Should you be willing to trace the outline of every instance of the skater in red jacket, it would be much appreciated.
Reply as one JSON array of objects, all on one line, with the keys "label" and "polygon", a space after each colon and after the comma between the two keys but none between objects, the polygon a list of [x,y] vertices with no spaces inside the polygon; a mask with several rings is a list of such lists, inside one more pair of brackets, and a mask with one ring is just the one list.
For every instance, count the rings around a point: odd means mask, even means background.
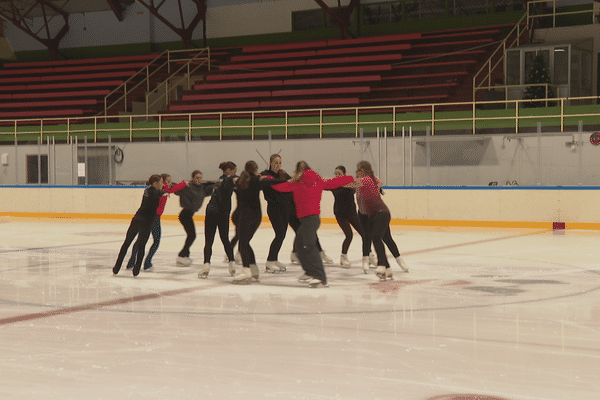
[{"label": "skater in red jacket", "polygon": [[297,162],[295,174],[290,181],[271,186],[276,190],[283,192],[292,192],[297,216],[300,222],[297,232],[294,245],[305,274],[299,278],[299,282],[307,282],[311,287],[328,286],[322,260],[317,245],[317,230],[320,224],[320,203],[323,189],[333,189],[346,185],[353,181],[353,176],[343,176],[330,179],[324,179],[309,167],[305,161]]}]

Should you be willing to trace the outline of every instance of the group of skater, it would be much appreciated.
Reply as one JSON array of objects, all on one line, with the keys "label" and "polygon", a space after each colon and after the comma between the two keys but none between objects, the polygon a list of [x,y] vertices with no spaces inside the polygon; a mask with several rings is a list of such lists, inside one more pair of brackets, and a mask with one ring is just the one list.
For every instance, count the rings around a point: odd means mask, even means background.
[{"label": "group of skater", "polygon": [[[169,174],[151,175],[143,194],[141,206],[133,217],[113,270],[114,275],[119,273],[131,243],[137,237],[126,265],[136,277],[142,268],[146,270],[153,268],[152,258],[159,246],[161,233],[160,219],[170,193],[179,196],[181,209],[179,220],[186,233],[186,239],[176,261],[179,266],[191,266],[190,249],[196,238],[196,228],[192,217],[201,208],[205,198],[210,197],[206,208],[204,224],[205,230],[204,261],[198,273],[198,278],[207,278],[210,272],[213,245],[217,229],[225,251],[229,272],[234,283],[248,283],[259,280],[259,271],[251,242],[262,221],[260,194],[261,190],[267,203],[267,213],[275,236],[269,248],[265,269],[269,273],[286,272],[286,265],[279,261],[279,254],[289,226],[294,230],[295,234],[290,260],[303,266],[304,274],[297,279],[313,288],[328,286],[324,265],[334,263],[323,251],[317,233],[320,223],[320,206],[323,190],[332,191],[334,198],[334,215],[345,236],[341,249],[340,266],[344,268],[352,267],[347,255],[353,238],[352,227],[362,237],[362,269],[366,274],[373,265],[380,280],[392,279],[393,275],[385,250],[386,245],[402,270],[408,273],[408,268],[391,235],[390,227],[391,213],[382,198],[382,182],[374,174],[371,164],[361,160],[357,165],[356,176],[347,175],[344,165],[336,167],[332,178],[323,178],[304,161],[299,161],[291,176],[282,169],[282,157],[278,154],[272,154],[269,161],[269,168],[260,172],[256,161],[248,161],[238,177],[236,164],[231,161],[222,162],[219,167],[223,174],[215,181],[204,180],[201,172],[197,170],[192,173],[191,180],[174,184]],[[229,219],[235,225],[235,238],[229,239]],[[233,192],[237,199],[237,209],[231,214]],[[151,234],[154,241],[146,255],[144,251]],[[236,264],[241,261],[242,271],[236,275]],[[233,252],[236,244],[239,252]],[[370,251],[373,246],[376,256]]]}]

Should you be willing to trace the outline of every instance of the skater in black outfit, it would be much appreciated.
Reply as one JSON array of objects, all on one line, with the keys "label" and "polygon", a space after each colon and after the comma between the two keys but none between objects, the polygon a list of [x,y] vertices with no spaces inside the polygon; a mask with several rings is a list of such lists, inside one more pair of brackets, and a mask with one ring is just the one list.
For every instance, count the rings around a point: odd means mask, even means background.
[{"label": "skater in black outfit", "polygon": [[[167,195],[160,198],[155,220],[152,226],[151,231],[153,242],[146,256],[143,266],[144,270],[150,270],[153,266],[152,259],[159,247],[161,236],[161,217],[164,211],[168,197]],[[178,192],[187,186],[187,182],[183,181],[176,185],[172,185],[172,177],[168,174],[161,174],[161,178],[163,179],[163,191],[170,194]],[[133,269],[135,264],[136,256],[134,251],[127,265],[127,269]]]},{"label": "skater in black outfit", "polygon": [[[356,208],[356,204],[354,199],[355,189],[347,187],[342,187],[331,190],[334,196],[334,215],[345,236],[342,246],[340,261],[342,267],[346,268],[350,268],[351,264],[347,256],[348,250],[353,238],[352,226],[358,232],[362,239],[362,256],[368,258],[370,249],[370,242],[365,240],[363,230],[359,220]],[[341,165],[334,170],[335,176],[346,176],[346,168]],[[368,265],[365,273],[368,272]]]},{"label": "skater in black outfit", "polygon": [[198,277],[205,278],[209,275],[212,252],[212,247],[217,228],[219,231],[219,235],[229,261],[229,271],[231,275],[235,275],[235,263],[233,251],[229,238],[229,221],[231,209],[231,197],[238,178],[236,175],[237,167],[235,163],[229,161],[220,163],[219,167],[223,172],[222,176],[216,181],[216,185],[206,209],[205,220],[205,233],[204,264],[199,272]]},{"label": "skater in black outfit", "polygon": [[284,180],[258,175],[258,166],[256,162],[251,160],[246,163],[245,168],[238,181],[236,191],[238,202],[237,212],[238,212],[236,235],[239,240],[239,245],[243,267],[242,273],[234,278],[234,282],[238,283],[247,282],[253,280],[258,280],[259,274],[254,252],[250,244],[252,238],[259,227],[262,219],[262,214],[259,193],[261,189],[275,184],[285,182]]},{"label": "skater in black outfit", "polygon": [[132,257],[135,257],[135,264],[133,268],[133,276],[137,276],[140,271],[145,251],[146,244],[150,235],[150,231],[155,220],[157,210],[161,197],[166,194],[163,190],[163,181],[161,175],[152,175],[147,183],[148,187],[144,191],[142,202],[140,207],[134,216],[127,231],[125,240],[121,248],[113,270],[115,276],[119,272],[129,247],[136,235],[138,237],[133,247]]},{"label": "skater in black outfit", "polygon": [[196,170],[192,172],[192,180],[188,181],[186,187],[175,194],[180,197],[180,205],[182,208],[178,218],[184,229],[187,235],[184,245],[177,258],[177,265],[188,266],[193,262],[190,258],[190,248],[196,238],[196,230],[193,218],[194,214],[200,209],[205,198],[211,194],[214,187],[214,183],[202,181],[202,171]]},{"label": "skater in black outfit", "polygon": [[[288,224],[296,233],[300,223],[296,213],[293,197],[290,193],[282,193],[266,186],[263,190],[264,197],[267,202],[267,214],[271,223],[275,236],[271,244],[266,264],[266,270],[273,273],[286,271],[286,265],[278,261],[278,255],[284,240],[286,236]],[[269,176],[277,179],[288,180],[292,177],[281,169],[282,159],[279,154],[274,154],[270,156],[270,169],[261,172],[261,176]],[[317,237],[317,246],[323,262],[330,264],[334,262],[324,252]],[[291,261],[295,263],[299,263],[298,258],[294,247],[291,256]]]}]

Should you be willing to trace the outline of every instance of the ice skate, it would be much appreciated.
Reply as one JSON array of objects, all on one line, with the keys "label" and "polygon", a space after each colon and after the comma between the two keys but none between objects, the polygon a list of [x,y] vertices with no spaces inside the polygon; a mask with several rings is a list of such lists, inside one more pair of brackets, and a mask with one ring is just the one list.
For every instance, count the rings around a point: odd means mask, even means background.
[{"label": "ice skate", "polygon": [[188,257],[177,257],[177,258],[176,262],[177,266],[190,266],[192,263],[192,259],[191,259]]},{"label": "ice skate", "polygon": [[249,267],[244,267],[239,275],[237,275],[232,279],[232,283],[241,284],[246,284],[250,282],[252,278],[252,276],[251,271]]},{"label": "ice skate", "polygon": [[374,269],[377,265],[377,260],[376,255],[372,252],[371,252],[368,257],[368,261],[371,267],[372,266]]},{"label": "ice skate", "polygon": [[233,276],[234,276],[236,271],[236,266],[235,268],[236,262],[234,261],[229,261],[228,263],[228,267],[230,275]]},{"label": "ice skate", "polygon": [[202,279],[206,279],[207,278],[210,271],[210,263],[205,263],[198,273],[198,277]]},{"label": "ice skate", "polygon": [[233,278],[232,282],[238,284],[247,284],[253,282],[253,281],[258,282],[259,280],[258,268],[254,263],[249,267],[245,267],[242,269],[242,273],[238,275]]},{"label": "ice skate", "polygon": [[351,266],[351,264],[349,260],[348,259],[347,254],[341,254],[340,259],[340,264],[342,268],[350,268]]},{"label": "ice skate", "polygon": [[267,261],[265,267],[267,273],[279,273],[281,270],[277,264],[277,261]]},{"label": "ice skate", "polygon": [[408,272],[409,270],[409,269],[401,255],[395,258],[395,259],[398,264],[403,271]]},{"label": "ice skate", "polygon": [[313,288],[328,287],[328,285],[326,282],[316,278],[312,278],[308,283],[309,287]]},{"label": "ice skate", "polygon": [[152,271],[153,265],[152,263],[146,263],[143,268],[144,271]]},{"label": "ice skate", "polygon": [[275,262],[274,260],[275,265],[279,268],[280,272],[286,272],[287,269],[285,264],[282,263],[276,260]]},{"label": "ice skate", "polygon": [[242,259],[240,251],[239,250],[235,253],[234,257],[235,263],[238,265],[242,265]]},{"label": "ice skate", "polygon": [[393,274],[391,268],[387,268],[385,272],[385,276],[387,280],[393,280]]},{"label": "ice skate", "polygon": [[386,279],[386,268],[387,267],[379,265],[381,266],[377,266],[376,270],[376,274],[381,281],[385,281]]},{"label": "ice skate", "polygon": [[114,266],[113,269],[113,275],[117,275],[119,273],[121,266]]},{"label": "ice skate", "polygon": [[313,279],[313,278],[305,274],[304,274],[298,278],[298,282],[303,283],[307,283]]},{"label": "ice skate", "polygon": [[297,255],[297,253],[293,252],[292,252],[290,256],[290,259],[291,263],[296,264],[300,264],[300,261]]},{"label": "ice skate", "polygon": [[334,263],[333,259],[332,259],[326,255],[324,251],[321,251],[320,253],[321,259],[324,264],[332,264]]},{"label": "ice skate", "polygon": [[367,274],[369,271],[370,267],[369,260],[369,256],[364,256],[362,262],[362,268],[365,274]]}]

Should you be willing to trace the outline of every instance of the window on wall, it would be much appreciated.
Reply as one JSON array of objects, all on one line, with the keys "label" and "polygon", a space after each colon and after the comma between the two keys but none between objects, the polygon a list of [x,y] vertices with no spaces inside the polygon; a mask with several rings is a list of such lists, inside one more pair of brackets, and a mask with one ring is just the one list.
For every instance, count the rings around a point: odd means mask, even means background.
[{"label": "window on wall", "polygon": [[[331,16],[327,13],[325,13],[325,27],[328,28],[337,27],[337,25]],[[349,25],[351,26],[355,25],[355,21],[356,9],[354,9],[351,14],[350,16]],[[333,11],[333,12],[339,15],[339,8],[335,8],[331,10]],[[346,11],[346,7],[342,7],[342,13]]]},{"label": "window on wall", "polygon": [[321,10],[315,10],[309,11],[297,12],[293,13],[293,30],[310,30],[319,29],[323,28],[324,21],[323,14],[324,12]]},{"label": "window on wall", "polygon": [[569,51],[568,47],[555,47],[554,50],[554,74],[553,83],[557,85],[564,85],[569,83],[569,78],[568,74],[569,68]]},{"label": "window on wall", "polygon": [[512,51],[507,51],[506,62],[506,85],[521,85],[521,61],[520,57],[521,53],[520,50]]},{"label": "window on wall", "polygon": [[362,23],[366,25],[373,25],[383,23],[398,22],[402,21],[402,3],[398,1],[399,2],[380,3],[363,5]]},{"label": "window on wall", "polygon": [[48,155],[39,155],[27,155],[27,183],[30,184],[48,184]]}]

